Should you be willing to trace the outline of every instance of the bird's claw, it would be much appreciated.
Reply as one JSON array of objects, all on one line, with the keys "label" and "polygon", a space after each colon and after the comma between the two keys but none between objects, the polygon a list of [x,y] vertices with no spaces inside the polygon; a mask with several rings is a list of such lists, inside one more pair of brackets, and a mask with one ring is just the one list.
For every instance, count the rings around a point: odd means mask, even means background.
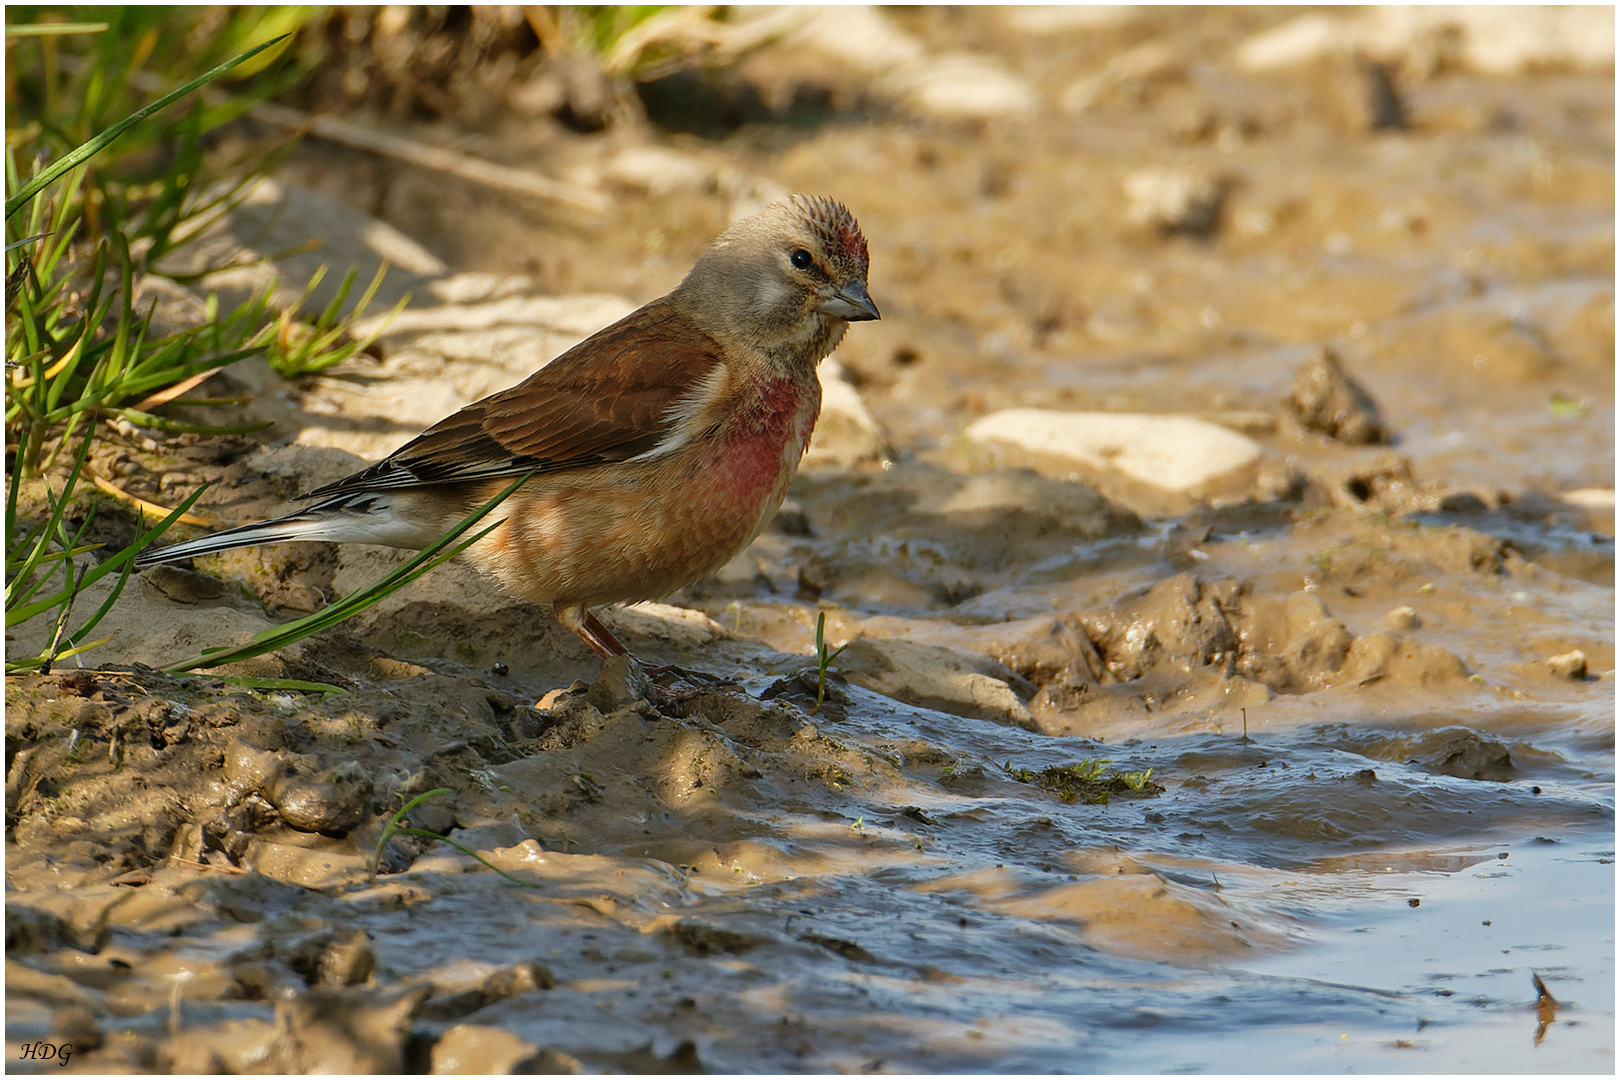
[{"label": "bird's claw", "polygon": [[701,693],[741,688],[736,679],[691,670],[672,664],[659,665],[636,661],[644,674],[663,698],[671,701],[685,701]]}]

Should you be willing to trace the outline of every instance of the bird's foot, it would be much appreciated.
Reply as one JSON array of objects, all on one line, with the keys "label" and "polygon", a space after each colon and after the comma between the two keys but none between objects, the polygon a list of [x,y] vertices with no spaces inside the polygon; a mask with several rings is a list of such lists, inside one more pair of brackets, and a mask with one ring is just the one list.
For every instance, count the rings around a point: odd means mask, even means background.
[{"label": "bird's foot", "polygon": [[702,693],[741,688],[739,683],[733,678],[695,671],[675,665],[658,665],[637,659],[637,664],[663,699],[671,701],[685,701]]}]

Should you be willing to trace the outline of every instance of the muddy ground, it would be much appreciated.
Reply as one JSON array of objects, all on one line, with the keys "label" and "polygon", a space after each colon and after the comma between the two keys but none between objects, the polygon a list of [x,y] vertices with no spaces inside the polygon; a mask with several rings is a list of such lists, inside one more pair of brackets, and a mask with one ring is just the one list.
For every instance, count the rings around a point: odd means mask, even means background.
[{"label": "muddy ground", "polygon": [[[403,561],[398,552],[305,544],[230,553],[134,582],[103,626],[113,640],[49,675],[6,680],[7,1049],[14,1068],[71,1071],[1605,1071],[1613,1067],[1614,373],[1613,32],[1513,8],[1441,17],[1362,12],[858,8],[790,14],[758,46],[597,99],[523,43],[523,25],[485,34],[479,79],[434,82],[432,26],[366,14],[295,107],[337,102],[356,124],[566,181],[607,201],[603,213],[525,198],[313,137],[208,243],[207,256],[325,244],[279,264],[291,286],[321,262],[394,265],[383,298],[414,298],[366,358],[293,385],[249,364],[201,389],[275,425],[253,438],[115,436],[94,465],[131,494],[168,505],[208,480],[198,511],[223,525],[268,516],[669,288],[725,224],[783,190],[835,195],[862,221],[882,323],[856,325],[837,355],[818,441],[776,522],[714,580],[604,617],[640,656],[728,677],[735,685],[669,696],[598,660],[548,618],[453,565],[303,646],[197,678],[156,670],[326,604]],[[1026,438],[1047,412],[1189,418],[1174,428],[1141,423],[1099,451],[1099,421],[1058,418],[1053,443]],[[388,815],[435,787],[412,821],[478,852],[521,886],[442,842],[396,835],[372,863]],[[321,680],[344,693],[244,690],[221,675]],[[819,710],[813,641],[818,612],[838,655]],[[191,298],[152,278],[162,316],[183,324]],[[97,539],[125,540],[134,520],[107,502]],[[9,628],[7,650],[37,651],[44,627]],[[1194,481],[1181,473],[1220,451],[1238,463]],[[68,1063],[19,1056],[41,1042],[74,1048]],[[244,120],[222,154],[275,134]],[[229,295],[255,270],[206,282]]]}]

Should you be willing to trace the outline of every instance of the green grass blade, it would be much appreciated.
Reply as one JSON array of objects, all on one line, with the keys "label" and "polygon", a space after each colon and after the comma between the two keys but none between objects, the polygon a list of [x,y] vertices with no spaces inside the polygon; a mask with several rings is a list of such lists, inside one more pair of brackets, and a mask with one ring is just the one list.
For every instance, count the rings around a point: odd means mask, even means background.
[{"label": "green grass blade", "polygon": [[335,685],[313,681],[260,677],[232,676],[219,679],[227,684],[255,690],[294,690],[346,695],[348,691]]},{"label": "green grass blade", "polygon": [[95,628],[110,610],[121,594],[127,584],[133,567],[126,562],[122,569],[117,583],[95,613],[76,631],[67,638],[67,643],[72,646],[77,646],[81,640]]},{"label": "green grass blade", "polygon": [[110,25],[104,22],[94,23],[54,23],[5,26],[5,36],[9,38],[66,35],[80,35],[104,32]]},{"label": "green grass blade", "polygon": [[[60,500],[52,497],[47,480],[46,485],[47,504],[51,506],[51,514],[30,555],[17,572],[16,576],[6,585],[5,604],[5,625],[10,626],[27,619],[20,617],[14,618],[15,591],[26,587],[29,579],[46,552],[51,538],[55,536],[70,497],[74,489],[89,452],[91,440],[87,439],[82,442],[72,468],[65,482]],[[47,603],[47,607],[55,605]]]},{"label": "green grass blade", "polygon": [[[209,486],[205,484],[195,491],[174,510],[150,530],[137,536],[136,540],[86,574],[80,588],[93,583],[109,573],[120,570],[190,509]],[[64,601],[67,595],[65,591],[52,597],[14,610],[9,606],[5,614],[5,625],[9,627],[26,621]]]},{"label": "green grass blade", "polygon": [[[6,661],[4,669],[6,674],[19,674],[36,670],[44,665],[46,658],[44,655],[16,661]],[[59,651],[52,659],[52,663],[71,657],[107,643],[114,639],[110,636],[92,642]]]},{"label": "green grass blade", "polygon": [[292,35],[283,34],[229,60],[133,114],[97,135],[45,169],[5,203],[5,216],[8,220],[36,194],[58,178],[102,150],[131,127],[282,41]]},{"label": "green grass blade", "polygon": [[472,850],[441,834],[429,830],[408,826],[403,823],[409,813],[416,807],[429,799],[456,794],[450,788],[437,788],[417,796],[408,802],[389,819],[378,842],[372,867],[372,877],[375,878],[381,859],[384,847],[389,839],[398,834],[406,835],[443,842],[467,855],[519,887],[535,889],[544,888],[540,883],[526,882],[495,866]]}]

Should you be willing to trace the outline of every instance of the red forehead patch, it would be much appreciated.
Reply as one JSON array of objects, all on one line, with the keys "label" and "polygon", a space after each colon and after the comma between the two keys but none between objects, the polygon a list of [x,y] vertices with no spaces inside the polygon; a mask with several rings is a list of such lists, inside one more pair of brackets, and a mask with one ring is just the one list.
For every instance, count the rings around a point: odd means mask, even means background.
[{"label": "red forehead patch", "polygon": [[818,234],[827,255],[836,261],[855,265],[863,276],[869,265],[868,245],[856,220],[842,204],[825,196],[792,196],[792,201],[804,216],[805,222]]},{"label": "red forehead patch", "polygon": [[838,247],[845,256],[857,260],[863,268],[869,265],[868,247],[864,236],[852,218],[847,217],[847,210],[845,220],[841,221],[836,234]]}]

